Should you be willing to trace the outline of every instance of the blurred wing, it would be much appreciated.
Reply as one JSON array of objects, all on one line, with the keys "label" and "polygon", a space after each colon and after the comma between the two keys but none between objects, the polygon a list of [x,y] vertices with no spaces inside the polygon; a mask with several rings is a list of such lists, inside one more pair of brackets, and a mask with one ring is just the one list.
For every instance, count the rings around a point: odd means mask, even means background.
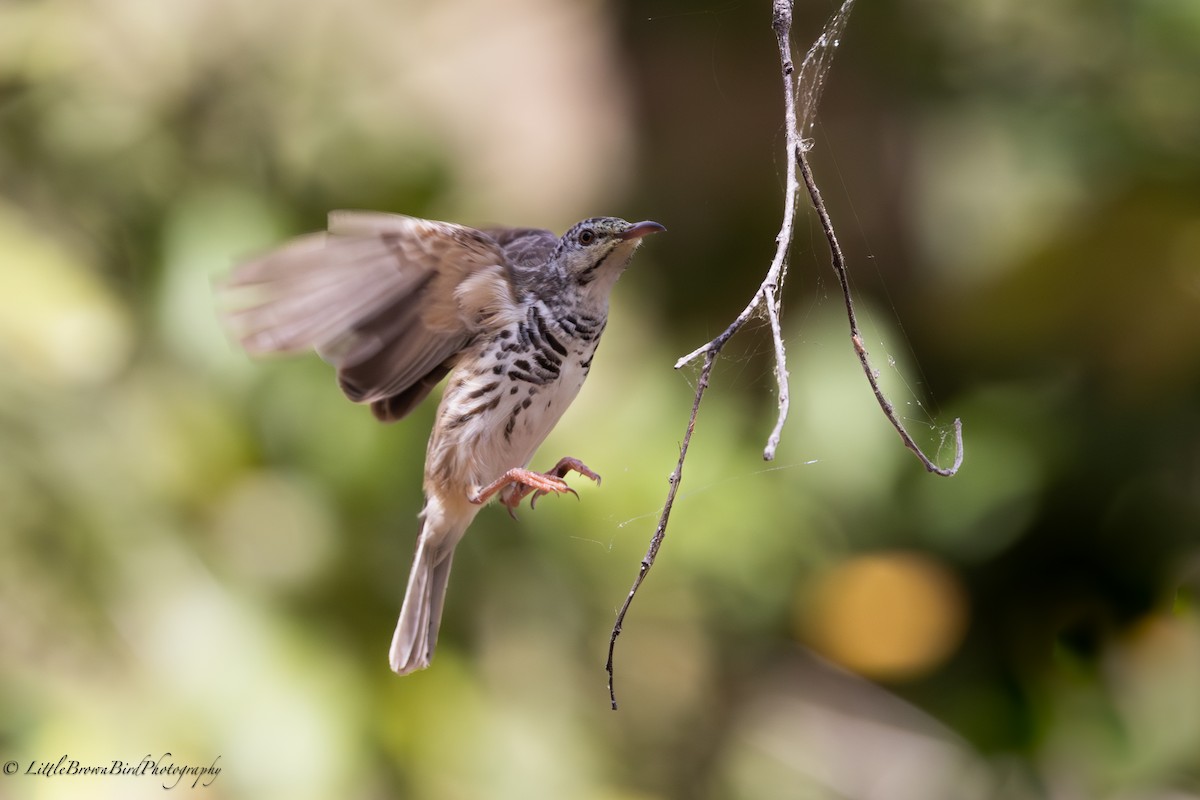
[{"label": "blurred wing", "polygon": [[291,353],[312,348],[338,369],[339,384],[354,402],[371,403],[380,419],[398,419],[412,409],[444,375],[473,336],[495,324],[505,324],[516,314],[505,255],[497,243],[483,232],[453,224],[380,213],[343,211],[330,214],[328,232],[301,237],[273,252],[237,268],[222,286],[226,325],[250,354]]}]

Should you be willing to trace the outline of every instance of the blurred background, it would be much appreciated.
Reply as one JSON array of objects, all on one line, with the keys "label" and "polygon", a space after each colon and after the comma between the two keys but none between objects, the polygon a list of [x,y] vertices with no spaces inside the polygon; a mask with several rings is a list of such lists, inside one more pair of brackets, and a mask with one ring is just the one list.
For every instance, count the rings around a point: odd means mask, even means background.
[{"label": "blurred background", "polygon": [[[609,710],[603,665],[610,628],[653,530],[689,410],[696,373],[671,364],[725,327],[761,282],[781,216],[784,132],[769,1],[351,0],[297,4],[274,0],[4,0],[0,15],[0,760],[109,762],[172,753],[175,762],[223,768],[211,786],[172,790],[212,798],[691,798],[1175,800],[1200,797],[1200,11],[1196,0],[1095,0],[1040,4],[938,0],[860,0],[824,91],[812,161],[848,256],[868,348],[908,426],[943,464],[952,460],[951,420],[965,419],[966,464],[953,480],[928,476],[879,414],[854,357],[821,231],[805,202],[784,303],[793,409],[776,462],[760,460],[776,403],[767,335],[757,323],[730,344],[706,396],[667,540],[616,647],[618,713]],[[570,453],[604,475],[602,488],[579,480],[581,500],[548,498],[514,524],[500,508],[484,511],[459,551],[434,668],[399,680],[385,660],[410,561],[432,403],[390,428],[344,400],[317,357],[254,363],[231,346],[216,322],[212,283],[242,258],[322,224],[331,208],[372,208],[469,223],[565,227],[595,213],[664,222],[616,290],[612,320],[588,385],[534,463],[544,468]],[[0,798],[160,797],[154,778],[0,776]],[[835,7],[829,0],[799,0],[794,27],[798,59]]]}]

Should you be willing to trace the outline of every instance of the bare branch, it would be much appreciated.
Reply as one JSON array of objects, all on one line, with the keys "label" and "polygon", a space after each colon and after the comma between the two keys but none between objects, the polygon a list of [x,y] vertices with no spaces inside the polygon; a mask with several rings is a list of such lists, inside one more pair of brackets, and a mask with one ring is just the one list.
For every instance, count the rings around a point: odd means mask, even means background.
[{"label": "bare branch", "polygon": [[642,560],[639,572],[627,596],[618,613],[611,633],[606,667],[612,710],[618,709],[614,686],[613,656],[617,638],[620,634],[626,614],[635,595],[652,566],[664,538],[669,518],[678,489],[687,452],[694,429],[701,400],[708,386],[708,382],[717,353],[715,349],[705,354],[705,361],[698,380],[691,413],[685,433],[680,446],[680,453],[675,468],[669,478],[669,491],[655,531],[646,554]]},{"label": "bare branch", "polygon": [[776,34],[780,58],[784,92],[784,110],[788,152],[783,220],[776,238],[776,250],[766,276],[749,303],[724,332],[708,343],[678,360],[674,368],[679,369],[702,354],[716,355],[756,312],[760,306],[765,306],[770,323],[776,358],[776,373],[779,395],[779,410],[776,424],[763,453],[764,460],[773,460],[780,433],[785,422],[789,407],[785,348],[779,322],[779,303],[786,274],[788,254],[794,237],[795,214],[800,187],[795,158],[790,156],[803,146],[797,119],[790,32],[792,20],[791,0],[774,0],[772,26]]},{"label": "bare branch", "polygon": [[[776,380],[778,385],[778,416],[762,455],[766,461],[773,460],[789,410],[788,374],[785,349],[780,322],[780,303],[793,237],[801,174],[829,242],[833,266],[843,291],[854,347],[881,409],[899,433],[905,445],[915,453],[929,471],[946,477],[955,474],[963,461],[961,420],[955,419],[956,457],[951,468],[940,468],[926,456],[905,429],[879,385],[858,328],[843,255],[828,214],[812,176],[806,154],[810,143],[803,137],[811,127],[824,78],[855,0],[845,0],[806,54],[797,77],[791,51],[792,0],[773,0],[772,26],[777,38],[784,92],[787,162],[783,220],[776,241],[776,250],[765,278],[747,305],[720,335],[675,362],[676,370],[704,355],[697,383],[691,413],[658,524],[634,582],[618,612],[610,636],[606,668],[612,709],[617,710],[614,682],[614,657],[615,645],[631,603],[653,565],[663,541],[680,482],[698,411],[718,355],[731,338],[762,308],[766,312],[774,346]],[[797,123],[797,94],[803,103],[803,119]]]},{"label": "bare branch", "polygon": [[893,405],[884,395],[862,339],[853,303],[844,256],[822,197],[813,177],[805,148],[801,147],[795,150],[805,185],[820,219],[822,227],[830,247],[832,266],[836,274],[842,291],[850,329],[852,344],[880,408],[899,434],[905,446],[913,452],[929,472],[946,477],[952,476],[960,469],[963,459],[962,421],[956,417],[953,424],[955,434],[956,454],[953,464],[947,468],[940,467],[927,456],[907,431],[896,413]]},{"label": "bare branch", "polygon": [[768,285],[764,287],[764,298],[775,349],[775,370],[778,387],[778,412],[776,422],[763,453],[764,460],[769,461],[774,459],[790,406],[789,383],[789,375],[786,365],[786,353],[783,342],[779,313],[779,301],[776,297],[776,288]]},{"label": "bare branch", "polygon": [[776,423],[764,451],[764,459],[773,460],[789,407],[785,350],[779,320],[779,299],[783,281],[786,275],[787,258],[794,236],[795,212],[800,189],[796,159],[791,155],[801,149],[801,139],[796,117],[796,97],[790,37],[792,9],[790,0],[774,0],[772,26],[777,37],[783,82],[788,154],[783,221],[776,239],[776,251],[764,280],[749,303],[728,327],[714,339],[676,362],[675,368],[679,369],[701,355],[705,358],[696,386],[694,402],[676,466],[670,477],[670,487],[655,533],[632,586],[618,613],[611,633],[606,667],[612,710],[618,709],[614,687],[614,649],[627,612],[637,592],[652,566],[665,535],[669,518],[680,482],[687,451],[695,425],[697,413],[717,357],[724,346],[754,315],[761,306],[765,306],[775,346],[776,374],[779,390],[779,411]]}]

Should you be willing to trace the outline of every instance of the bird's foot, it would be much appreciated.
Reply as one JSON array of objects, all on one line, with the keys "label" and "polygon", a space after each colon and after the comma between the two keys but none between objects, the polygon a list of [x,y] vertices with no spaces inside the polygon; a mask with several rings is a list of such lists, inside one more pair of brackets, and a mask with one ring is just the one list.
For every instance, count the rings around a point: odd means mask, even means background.
[{"label": "bird's foot", "polygon": [[552,493],[559,494],[570,493],[578,497],[577,492],[568,485],[564,479],[568,472],[574,471],[599,483],[601,477],[577,459],[566,457],[558,462],[555,467],[544,473],[535,472],[522,468],[512,468],[498,479],[482,489],[473,497],[469,498],[472,503],[483,504],[499,492],[501,504],[508,509],[510,516],[516,519],[515,510],[527,495],[532,494],[531,509],[541,496]]},{"label": "bird's foot", "polygon": [[[594,481],[598,486],[601,482],[601,477],[576,458],[563,456],[555,466],[544,475],[552,476],[562,480],[569,472],[574,471]],[[539,490],[534,492],[530,502],[530,509],[535,508],[536,500],[548,492]],[[518,504],[522,498],[532,490],[526,488],[513,503]],[[570,490],[577,497],[577,492]]]}]

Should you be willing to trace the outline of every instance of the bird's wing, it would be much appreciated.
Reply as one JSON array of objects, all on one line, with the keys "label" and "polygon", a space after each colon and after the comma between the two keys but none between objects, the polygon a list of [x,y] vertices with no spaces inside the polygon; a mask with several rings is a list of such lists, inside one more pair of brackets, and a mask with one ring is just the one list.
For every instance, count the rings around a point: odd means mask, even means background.
[{"label": "bird's wing", "polygon": [[297,352],[312,348],[337,368],[341,389],[355,402],[371,403],[381,419],[399,419],[418,403],[449,369],[455,357],[474,336],[497,325],[506,325],[518,314],[509,279],[509,266],[502,248],[486,233],[454,224],[381,213],[340,211],[330,214],[327,232],[301,237],[271,253],[238,267],[220,287],[225,301],[224,321],[246,350],[254,354]]},{"label": "bird's wing", "polygon": [[484,229],[484,233],[494,240],[501,248],[505,254],[509,263],[517,267],[530,267],[542,265],[549,261],[559,241],[558,237],[549,230],[530,228],[497,228]]}]

